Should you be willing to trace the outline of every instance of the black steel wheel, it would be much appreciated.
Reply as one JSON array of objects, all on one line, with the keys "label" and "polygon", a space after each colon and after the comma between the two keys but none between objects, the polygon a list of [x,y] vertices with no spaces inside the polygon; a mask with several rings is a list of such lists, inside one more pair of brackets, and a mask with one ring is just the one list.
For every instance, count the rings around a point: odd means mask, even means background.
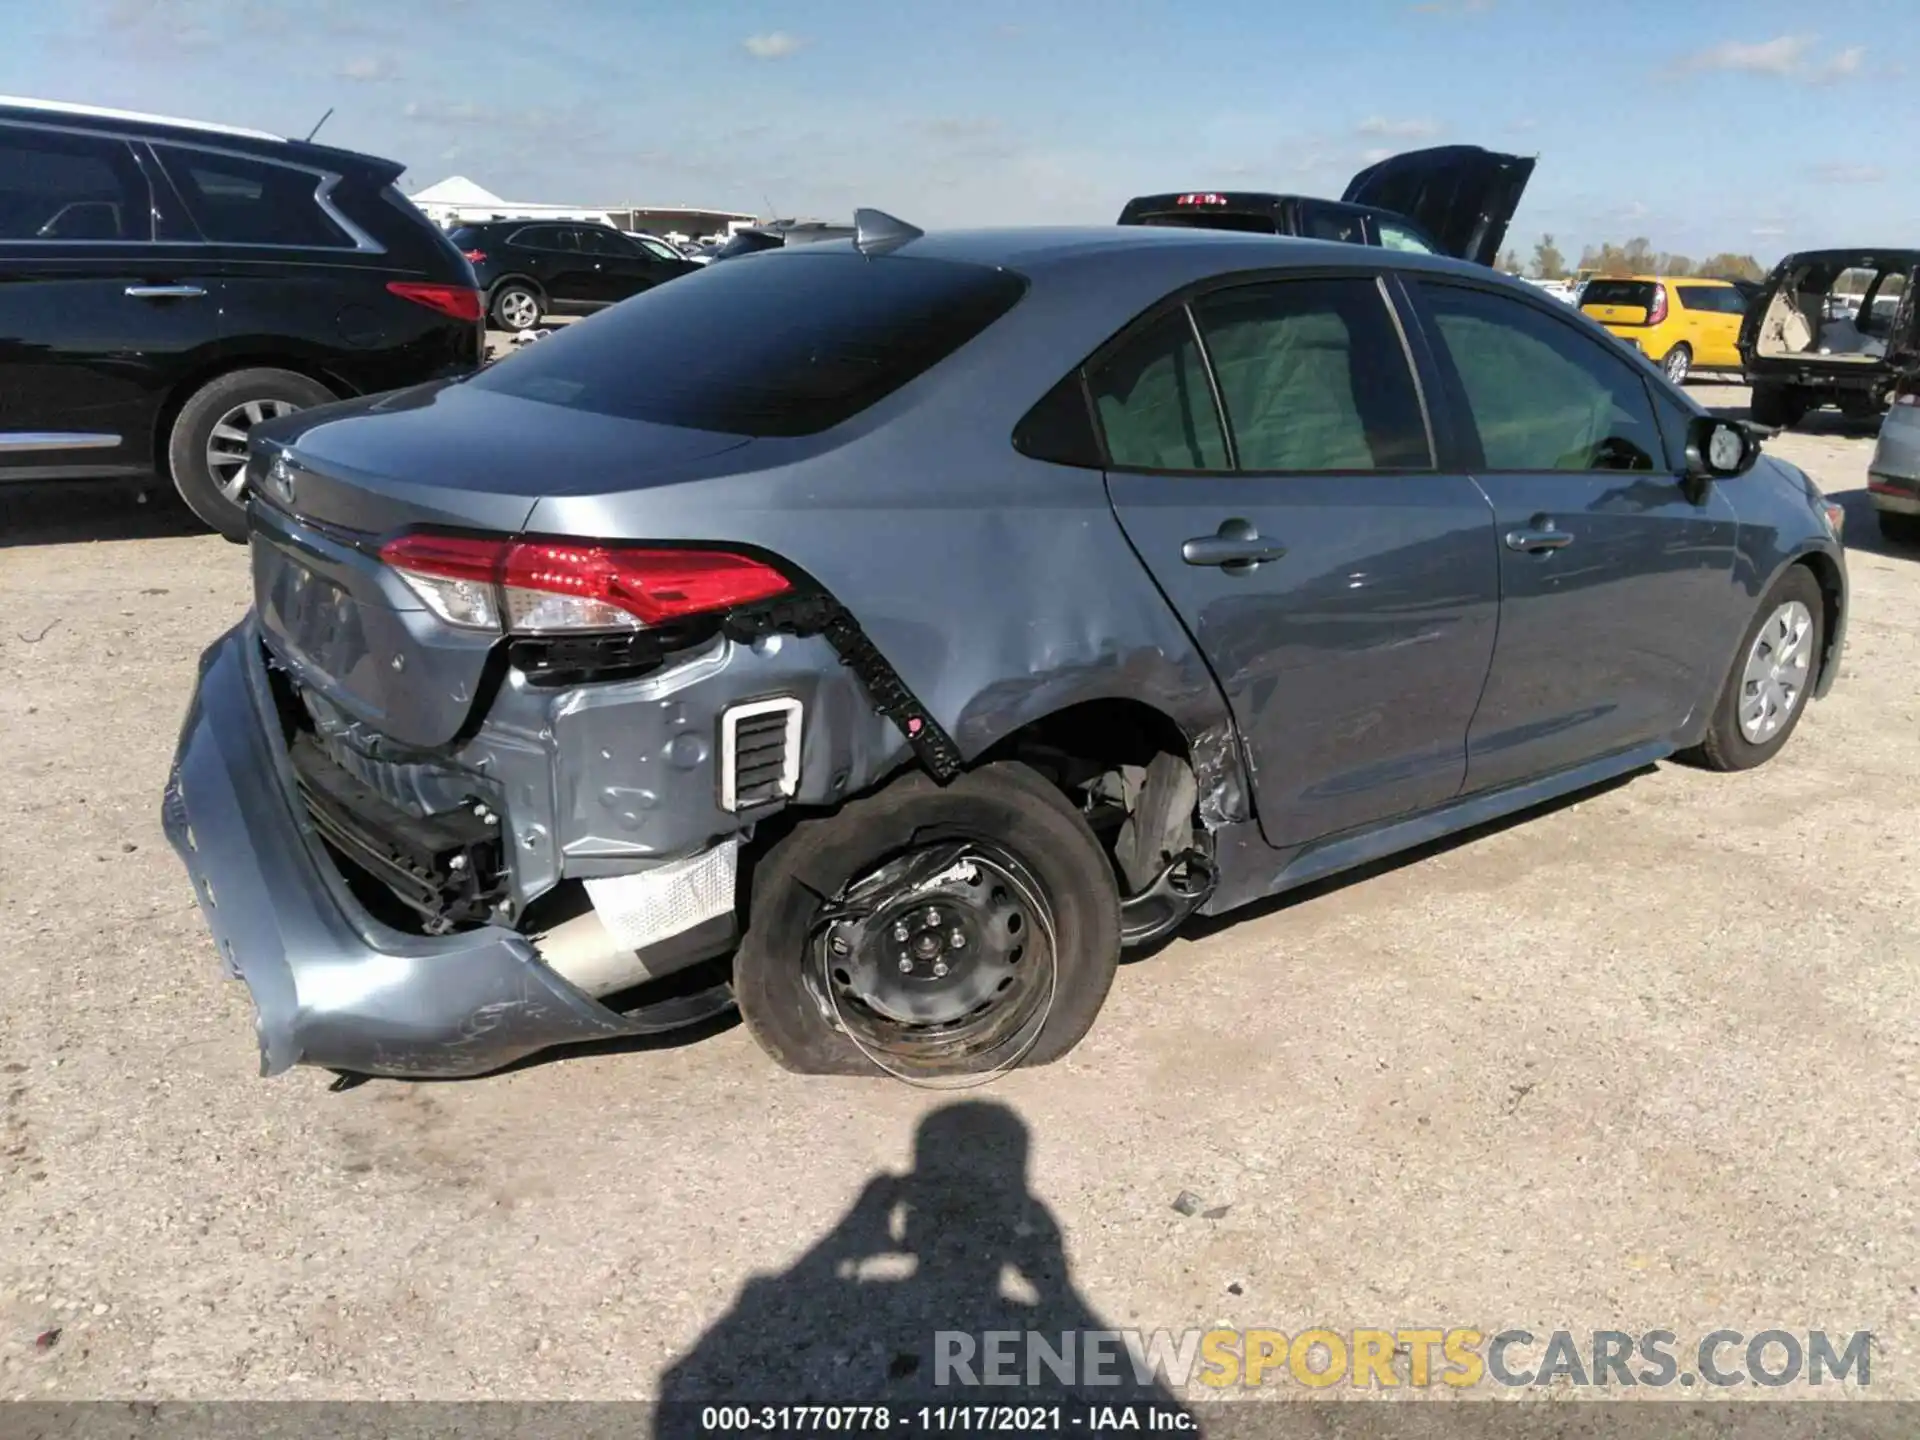
[{"label": "black steel wheel", "polygon": [[1025,1064],[1046,1063],[1069,1051],[1088,1031],[1112,983],[1120,948],[1119,902],[1112,866],[1082,816],[1053,786],[1023,764],[999,763],[968,773],[944,788],[923,774],[908,775],[831,815],[802,822],[760,861],[753,876],[748,929],[735,956],[735,986],[744,1019],[762,1048],[785,1067],[803,1073],[886,1074],[923,1084],[987,1076]]}]

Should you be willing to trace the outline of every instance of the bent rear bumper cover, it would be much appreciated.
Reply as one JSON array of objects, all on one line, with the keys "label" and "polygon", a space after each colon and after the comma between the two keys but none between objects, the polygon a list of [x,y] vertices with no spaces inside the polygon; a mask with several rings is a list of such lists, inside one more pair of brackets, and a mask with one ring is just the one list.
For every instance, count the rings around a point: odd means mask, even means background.
[{"label": "bent rear bumper cover", "polygon": [[168,839],[187,867],[203,915],[229,972],[245,981],[253,999],[264,1076],[301,1063],[365,1075],[430,1078],[480,1075],[550,1046],[670,1030],[714,1012],[712,1002],[696,996],[626,1017],[597,1003],[543,965],[526,939],[501,926],[441,938],[403,934],[377,922],[358,904],[297,813],[287,757],[266,717],[272,714],[258,637],[251,616],[206,650],[165,794],[162,819]]}]

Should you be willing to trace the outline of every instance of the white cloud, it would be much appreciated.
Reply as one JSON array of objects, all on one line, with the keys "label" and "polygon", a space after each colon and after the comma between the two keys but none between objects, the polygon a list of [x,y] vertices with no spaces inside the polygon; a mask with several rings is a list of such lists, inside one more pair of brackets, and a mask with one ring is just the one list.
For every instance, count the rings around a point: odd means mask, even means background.
[{"label": "white cloud", "polygon": [[1814,83],[1831,83],[1855,74],[1859,71],[1866,56],[1866,46],[1853,46],[1839,51],[1818,68],[1813,77]]},{"label": "white cloud", "polygon": [[1820,85],[1833,83],[1861,72],[1866,56],[1866,46],[1851,46],[1834,51],[1823,60],[1816,55],[1816,36],[1807,35],[1785,35],[1758,42],[1728,41],[1682,58],[1674,68],[1681,72],[1721,71],[1775,76],[1808,84]]},{"label": "white cloud", "polygon": [[1799,69],[1813,44],[1812,37],[1787,35],[1756,43],[1727,41],[1687,57],[1680,62],[1683,69],[1765,73],[1788,75]]},{"label": "white cloud", "polygon": [[1395,152],[1389,148],[1379,147],[1374,147],[1361,152],[1360,159],[1363,164],[1370,165],[1389,158]]},{"label": "white cloud", "polygon": [[1756,238],[1775,238],[1783,236],[1787,233],[1786,227],[1777,225],[1760,225],[1752,228],[1750,234]]},{"label": "white cloud", "polygon": [[383,56],[359,55],[347,59],[340,64],[335,73],[337,78],[360,83],[372,83],[388,81],[396,77],[396,69],[391,59]]},{"label": "white cloud", "polygon": [[1462,16],[1489,13],[1494,7],[1495,0],[1459,0],[1455,3],[1449,3],[1445,0],[1425,0],[1409,7],[1414,13],[1437,16]]},{"label": "white cloud", "polygon": [[756,58],[767,60],[781,59],[793,55],[807,43],[800,38],[782,30],[749,35],[742,42],[743,49]]},{"label": "white cloud", "polygon": [[1511,122],[1507,128],[1514,133],[1524,133],[1536,130],[1539,124],[1538,119],[1531,117],[1522,117]]},{"label": "white cloud", "polygon": [[1361,121],[1356,127],[1356,132],[1363,135],[1407,139],[1427,138],[1437,134],[1439,127],[1436,122],[1428,118],[1392,119],[1376,115]]},{"label": "white cloud", "polygon": [[1877,183],[1886,179],[1886,173],[1881,167],[1837,161],[1824,163],[1814,168],[1814,178],[1828,183],[1843,184],[1868,184]]}]

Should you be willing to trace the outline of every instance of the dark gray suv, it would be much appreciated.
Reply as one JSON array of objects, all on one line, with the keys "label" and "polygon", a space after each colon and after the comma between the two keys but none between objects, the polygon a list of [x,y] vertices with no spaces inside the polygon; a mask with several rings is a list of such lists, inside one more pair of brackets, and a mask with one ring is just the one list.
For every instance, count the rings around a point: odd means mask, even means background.
[{"label": "dark gray suv", "polygon": [[1835,676],[1848,604],[1838,508],[1737,424],[1712,417],[1567,307],[1474,264],[1347,245],[1152,226],[935,236],[863,211],[859,236],[707,268],[563,332],[474,376],[267,427],[254,447],[254,611],[206,653],[165,800],[165,819],[226,963],[254,995],[264,1064],[404,1076],[477,1074],[543,1047],[683,1025],[736,1002],[761,1045],[793,1070],[947,1078],[1056,1059],[1087,1033],[1122,952],[1179,926],[1684,752],[1720,770],[1767,761]]}]

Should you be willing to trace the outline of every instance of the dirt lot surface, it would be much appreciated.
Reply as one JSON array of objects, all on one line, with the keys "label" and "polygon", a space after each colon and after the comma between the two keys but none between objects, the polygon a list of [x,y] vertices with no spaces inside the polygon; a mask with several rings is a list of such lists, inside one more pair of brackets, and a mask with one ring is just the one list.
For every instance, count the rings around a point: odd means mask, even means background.
[{"label": "dirt lot surface", "polygon": [[[1871,435],[1819,417],[1772,443],[1846,502],[1855,605],[1842,679],[1774,765],[1730,778],[1670,765],[1568,805],[1198,933],[1123,971],[1094,1034],[1067,1062],[956,1098],[881,1082],[800,1081],[775,1070],[736,1026],[673,1044],[565,1056],[471,1083],[367,1083],[336,1095],[317,1071],[259,1080],[247,996],[223,974],[158,822],[160,793],[199,651],[247,605],[244,554],[167,510],[75,494],[14,500],[0,555],[0,975],[0,1393],[78,1397],[641,1397],[729,1369],[776,1383],[798,1366],[858,1394],[937,1328],[976,1326],[1018,1261],[1040,1325],[1531,1328],[1874,1330],[1873,1392],[1920,1397],[1920,1236],[1915,1185],[1920,1084],[1920,839],[1920,555],[1882,548],[1862,488]],[[862,1193],[889,1175],[918,1208],[903,1241]],[[941,1112],[919,1180],[912,1179],[917,1128]],[[746,1311],[717,1328],[755,1276]]]}]

